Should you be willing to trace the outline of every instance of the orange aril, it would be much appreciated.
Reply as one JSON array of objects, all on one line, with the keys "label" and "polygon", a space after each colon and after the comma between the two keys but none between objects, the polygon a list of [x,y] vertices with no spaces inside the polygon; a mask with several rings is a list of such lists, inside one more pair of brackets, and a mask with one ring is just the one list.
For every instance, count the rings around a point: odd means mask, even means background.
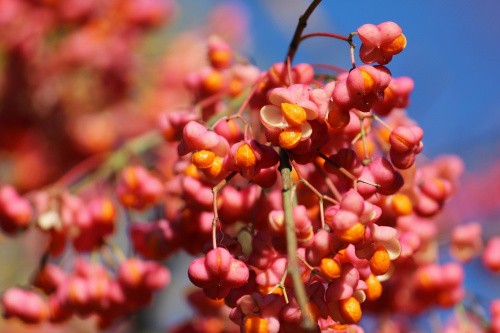
[{"label": "orange aril", "polygon": [[368,287],[365,291],[366,296],[368,300],[372,301],[377,299],[381,296],[383,288],[381,282],[377,279],[375,275],[371,274],[370,275],[365,281]]},{"label": "orange aril", "polygon": [[243,332],[246,333],[267,333],[268,331],[268,323],[267,319],[258,316],[252,315],[250,315],[245,319],[244,324],[244,328]]},{"label": "orange aril", "polygon": [[340,277],[341,273],[341,267],[340,263],[336,260],[332,258],[324,258],[321,260],[320,267],[320,272],[327,277],[331,279],[334,279]]},{"label": "orange aril", "polygon": [[212,164],[209,168],[203,169],[203,171],[206,177],[212,179],[216,179],[221,173],[222,169],[223,159],[216,155]]},{"label": "orange aril", "polygon": [[213,163],[215,158],[215,154],[211,151],[205,150],[200,150],[195,152],[194,152],[192,156],[192,163],[197,167],[201,169],[205,169],[211,167]]},{"label": "orange aril", "polygon": [[339,307],[340,313],[342,317],[347,324],[354,324],[360,321],[362,314],[361,308],[360,304],[357,299],[353,297],[348,297],[350,298],[343,299],[339,301]]},{"label": "orange aril", "polygon": [[287,149],[291,149],[296,147],[299,143],[301,139],[302,135],[302,131],[300,127],[289,127],[283,131],[279,134],[279,144],[282,148]]},{"label": "orange aril", "polygon": [[359,222],[358,222],[349,228],[344,230],[336,230],[336,234],[338,235],[340,239],[346,242],[353,243],[355,243],[361,240],[364,236],[365,230],[365,226]]},{"label": "orange aril", "polygon": [[392,54],[392,55],[400,53],[406,46],[407,42],[406,37],[402,34],[395,39],[390,43],[385,45],[381,46],[382,51],[386,53]]},{"label": "orange aril", "polygon": [[281,103],[281,108],[283,116],[287,122],[290,126],[299,126],[305,123],[307,119],[307,114],[303,107],[300,106],[296,104],[286,103]]},{"label": "orange aril", "polygon": [[245,143],[238,147],[238,148],[236,152],[235,157],[236,164],[238,167],[248,169],[254,167],[256,163],[256,157],[254,152],[250,146]]},{"label": "orange aril", "polygon": [[413,206],[411,201],[409,197],[407,195],[400,193],[398,193],[394,195],[393,194],[391,202],[391,206],[395,213],[399,216],[403,216],[411,214],[413,210]]},{"label": "orange aril", "polygon": [[370,267],[373,274],[378,275],[382,275],[388,272],[390,267],[390,259],[389,254],[385,247],[381,245],[379,245],[376,249],[371,259],[370,260]]}]

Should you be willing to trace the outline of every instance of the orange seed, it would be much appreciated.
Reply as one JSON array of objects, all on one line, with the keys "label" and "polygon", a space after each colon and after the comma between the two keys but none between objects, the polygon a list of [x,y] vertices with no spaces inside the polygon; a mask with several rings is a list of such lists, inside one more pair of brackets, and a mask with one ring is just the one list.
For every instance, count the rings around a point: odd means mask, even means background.
[{"label": "orange seed", "polygon": [[365,227],[362,223],[358,222],[349,228],[344,230],[337,230],[336,232],[340,239],[346,242],[353,243],[355,243],[361,240],[364,236],[365,231]]},{"label": "orange seed", "polygon": [[382,285],[375,275],[371,274],[370,275],[365,281],[368,287],[365,291],[366,296],[368,300],[372,301],[377,299],[381,296],[383,288]]},{"label": "orange seed", "polygon": [[253,315],[249,315],[245,320],[244,325],[244,333],[267,333],[268,331],[268,323],[267,319]]},{"label": "orange seed", "polygon": [[303,107],[300,106],[296,104],[286,103],[281,103],[281,107],[282,113],[285,119],[290,126],[299,126],[305,123],[307,119],[307,114]]},{"label": "orange seed", "polygon": [[360,73],[361,73],[365,89],[367,90],[365,91],[371,91],[375,85],[375,81],[373,77],[366,70],[362,69],[360,69]]},{"label": "orange seed", "polygon": [[360,321],[362,314],[360,303],[353,297],[348,297],[350,298],[340,300],[339,303],[340,309],[340,313],[342,317],[347,324],[354,324]]},{"label": "orange seed", "polygon": [[212,164],[209,168],[203,169],[203,171],[206,177],[212,179],[216,179],[220,174],[222,170],[223,159],[216,155]]},{"label": "orange seed", "polygon": [[256,157],[254,152],[250,146],[248,144],[244,143],[239,147],[238,148],[235,155],[236,165],[241,168],[245,168],[246,169],[254,167],[256,163]]},{"label": "orange seed", "polygon": [[288,127],[288,128],[281,132],[279,136],[279,144],[282,148],[287,149],[291,149],[296,147],[299,143],[302,136],[302,131],[300,127]]},{"label": "orange seed", "polygon": [[389,254],[385,247],[381,245],[379,245],[376,249],[371,259],[370,260],[370,267],[373,274],[378,275],[382,275],[388,272],[390,267],[390,259]]},{"label": "orange seed", "polygon": [[220,68],[225,68],[229,66],[232,59],[232,52],[228,50],[224,50],[218,49],[220,50],[211,50],[208,55],[209,59],[209,60],[215,67]]},{"label": "orange seed", "polygon": [[204,78],[202,82],[203,87],[207,92],[211,93],[215,93],[221,90],[223,85],[223,77],[221,73],[217,71],[212,71],[205,77]]},{"label": "orange seed", "polygon": [[339,277],[341,273],[341,267],[340,263],[336,260],[332,258],[323,258],[321,261],[320,268],[320,272],[326,276],[331,279],[334,279]]},{"label": "orange seed", "polygon": [[184,173],[187,176],[189,176],[196,179],[199,179],[200,175],[199,175],[197,167],[192,163],[191,163],[185,168]]},{"label": "orange seed", "polygon": [[395,39],[390,43],[385,45],[381,45],[381,49],[386,53],[392,54],[392,55],[400,53],[406,46],[407,42],[406,37],[402,34]]},{"label": "orange seed", "polygon": [[131,167],[127,167],[123,172],[123,177],[125,182],[128,187],[133,189],[138,187],[138,179],[137,174],[135,168]]},{"label": "orange seed", "polygon": [[412,203],[410,199],[407,195],[400,193],[398,193],[394,195],[393,194],[391,204],[392,208],[397,215],[399,216],[403,216],[408,215],[412,213],[413,209]]},{"label": "orange seed", "polygon": [[201,169],[205,169],[211,167],[215,159],[215,155],[212,151],[204,150],[201,150],[194,152],[192,156],[192,163],[197,167]]}]

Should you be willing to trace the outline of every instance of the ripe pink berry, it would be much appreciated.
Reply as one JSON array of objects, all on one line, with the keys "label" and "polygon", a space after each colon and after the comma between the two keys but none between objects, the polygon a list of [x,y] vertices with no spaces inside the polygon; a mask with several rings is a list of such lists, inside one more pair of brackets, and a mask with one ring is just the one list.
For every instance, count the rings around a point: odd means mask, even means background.
[{"label": "ripe pink berry", "polygon": [[0,188],[0,229],[7,234],[13,234],[27,228],[31,220],[32,213],[32,209],[27,199],[20,196],[12,186],[7,185]]},{"label": "ripe pink berry", "polygon": [[136,251],[145,258],[158,260],[166,258],[179,248],[181,241],[178,228],[172,223],[166,220],[159,220],[147,223],[134,222],[130,228],[130,237],[135,250]]},{"label": "ripe pink berry", "polygon": [[453,257],[463,262],[471,260],[474,257],[479,254],[483,247],[482,234],[482,226],[478,223],[469,223],[471,224],[460,225],[455,227],[452,232],[451,239],[450,251]]},{"label": "ripe pink berry", "polygon": [[242,286],[248,281],[249,275],[249,271],[246,265],[241,261],[233,258],[229,251],[223,248],[216,248],[208,252],[204,257],[195,259],[191,264],[188,271],[188,275],[191,282],[197,286],[202,288],[207,296],[214,299],[220,299],[226,297],[232,288],[237,288]]},{"label": "ripe pink berry", "polygon": [[[269,80],[272,87],[276,87],[285,86],[289,85],[288,78],[288,74],[285,63],[276,63],[267,71],[267,76]],[[300,63],[292,66],[292,82],[302,84],[309,84],[314,77],[314,70],[312,66],[308,64],[304,63]]]},{"label": "ripe pink berry", "polygon": [[215,132],[226,139],[230,145],[232,145],[243,140],[244,136],[243,130],[241,126],[237,120],[233,119],[231,119],[224,121],[219,121],[216,125],[214,129]]},{"label": "ripe pink berry", "polygon": [[197,120],[198,116],[192,112],[180,111],[173,110],[173,111],[161,113],[158,117],[158,126],[163,136],[167,141],[171,142],[180,141],[182,138],[183,128],[188,122]]},{"label": "ripe pink berry", "polygon": [[230,67],[232,60],[233,54],[231,47],[222,39],[217,36],[211,36],[208,42],[208,58],[211,66],[219,70],[225,69]]},{"label": "ripe pink berry", "polygon": [[131,208],[141,210],[157,202],[160,198],[164,191],[163,184],[147,170],[141,166],[129,166],[122,171],[116,190],[118,197],[123,205]]},{"label": "ripe pink berry", "polygon": [[333,90],[332,97],[334,103],[343,110],[356,109],[363,112],[368,112],[378,103],[383,100],[385,88],[389,85],[391,78],[391,73],[385,66],[371,66],[363,65],[351,70],[345,79],[339,81]]},{"label": "ripe pink berry", "polygon": [[395,194],[399,190],[403,184],[403,180],[401,174],[395,170],[390,162],[386,158],[382,157],[376,157],[368,166],[373,177],[374,182],[380,186],[376,191],[382,194],[387,195]]},{"label": "ripe pink berry", "polygon": [[26,323],[33,324],[39,324],[48,319],[49,313],[49,309],[47,303],[40,295],[33,291],[17,288],[10,288],[2,295],[2,303],[5,318],[10,318],[14,317],[19,319]]},{"label": "ripe pink berry", "polygon": [[342,264],[341,272],[341,276],[333,281],[328,287],[326,291],[325,298],[327,302],[332,302],[348,298],[352,296],[357,285],[359,280],[359,273],[357,269],[351,264]]},{"label": "ripe pink berry", "polygon": [[306,252],[306,258],[309,263],[314,266],[319,266],[323,258],[327,257],[331,254],[333,250],[335,245],[334,240],[334,235],[324,229],[320,229],[315,234],[311,245],[307,247]]},{"label": "ripe pink berry", "polygon": [[389,138],[389,142],[391,146],[390,151],[391,160],[396,167],[400,169],[407,169],[412,166],[415,160],[415,155],[421,152],[423,148],[423,144],[421,141],[424,133],[420,127],[412,125],[413,126],[398,126],[392,131]]},{"label": "ripe pink berry", "polygon": [[409,104],[409,97],[414,88],[414,83],[412,79],[408,77],[403,77],[395,78],[393,77],[390,84],[384,91],[384,97],[383,101],[378,104],[374,107],[375,112],[381,116],[386,116],[390,114],[394,109],[402,108],[406,108]]},{"label": "ripe pink berry", "polygon": [[492,237],[488,242],[482,256],[482,260],[484,265],[489,269],[494,272],[500,272],[500,237]]},{"label": "ripe pink berry", "polygon": [[58,266],[50,263],[47,263],[37,271],[33,281],[33,285],[42,290],[47,294],[50,294],[56,291],[60,285],[64,283],[67,277],[66,273]]},{"label": "ripe pink berry", "polygon": [[370,63],[377,62],[380,64],[386,64],[391,61],[393,55],[400,53],[406,47],[406,39],[402,32],[401,28],[395,22],[385,22],[376,26],[372,24],[367,24],[363,25],[357,29],[358,34],[362,42],[360,50],[360,57],[363,62],[368,64]]}]

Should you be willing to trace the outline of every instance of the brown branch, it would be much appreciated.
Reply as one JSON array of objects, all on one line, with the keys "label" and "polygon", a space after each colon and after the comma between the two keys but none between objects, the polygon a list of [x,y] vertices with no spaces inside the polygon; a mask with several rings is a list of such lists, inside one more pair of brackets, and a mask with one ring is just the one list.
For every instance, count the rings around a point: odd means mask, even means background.
[{"label": "brown branch", "polygon": [[321,0],[313,0],[313,1],[306,10],[303,15],[299,18],[297,26],[295,32],[291,41],[289,45],[289,48],[286,56],[284,62],[285,63],[289,62],[292,63],[301,41],[302,33],[306,27],[309,18],[312,13],[315,9],[321,2]]}]

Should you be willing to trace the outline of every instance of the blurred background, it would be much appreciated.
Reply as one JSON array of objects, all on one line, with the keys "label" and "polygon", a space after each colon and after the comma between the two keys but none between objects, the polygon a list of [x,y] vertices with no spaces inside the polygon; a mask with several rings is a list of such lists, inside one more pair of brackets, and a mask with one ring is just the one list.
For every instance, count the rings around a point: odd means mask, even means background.
[{"label": "blurred background", "polygon": [[[57,179],[61,172],[86,157],[109,149],[151,126],[157,114],[173,103],[180,104],[187,99],[185,90],[174,88],[182,83],[182,75],[201,62],[200,56],[190,56],[188,51],[201,53],[202,37],[216,32],[226,38],[246,57],[263,70],[283,59],[298,19],[310,2],[305,0],[242,0],[238,1],[198,0],[180,0],[174,3],[165,0],[158,16],[138,17],[127,23],[135,28],[114,34],[124,19],[111,14],[102,22],[93,26],[91,33],[75,36],[82,49],[69,42],[60,57],[44,56],[64,33],[52,35],[41,51],[33,51],[31,44],[10,48],[9,31],[4,29],[0,33],[0,67],[4,73],[0,80],[3,96],[17,96],[17,101],[9,104],[3,98],[0,116],[0,179],[4,182],[13,182],[26,191]],[[363,24],[393,21],[400,25],[409,42],[406,49],[389,64],[393,76],[410,76],[416,82],[408,113],[424,130],[424,154],[428,159],[443,154],[458,154],[465,164],[462,188],[450,204],[446,217],[454,224],[476,221],[483,223],[489,235],[500,232],[500,100],[498,90],[500,67],[497,60],[500,53],[500,23],[498,19],[500,4],[497,0],[483,0],[478,4],[467,0],[417,1],[382,0],[376,2],[367,0],[345,1],[324,0],[311,17],[306,32],[322,31],[347,35]],[[189,309],[183,302],[187,265],[184,254],[167,262],[174,275],[175,288],[167,288],[155,305],[140,317],[145,330],[157,331],[190,315]],[[294,62],[335,64],[345,68],[350,66],[349,49],[346,43],[331,39],[315,38],[306,40],[300,47]],[[17,20],[14,29],[24,28],[27,32],[21,37],[25,40],[51,26],[50,19],[35,21],[9,14],[21,0],[0,0],[0,26],[9,26],[9,20]],[[500,295],[499,287],[477,262],[473,261],[467,267],[467,284],[485,302]],[[21,274],[25,280],[30,268],[13,273],[3,281],[11,281]],[[2,254],[2,260],[21,255],[24,250],[17,249]],[[106,46],[104,54],[86,53],[89,49],[99,50],[97,41]],[[23,92],[34,93],[34,101],[23,100]],[[2,238],[2,247],[12,248],[13,241]],[[25,129],[41,125],[42,133],[29,132]],[[66,33],[72,29],[78,17],[64,27]],[[40,146],[51,154],[41,156],[36,153]],[[32,103],[31,111],[20,116],[28,102]],[[135,9],[121,9],[128,18]],[[86,63],[76,72],[66,69]],[[88,127],[101,128],[88,136]],[[107,95],[96,93],[103,87],[109,90]],[[55,153],[65,154],[62,161]],[[122,54],[133,54],[130,60]],[[84,1],[70,0],[81,5]],[[16,68],[24,74],[17,76]]]}]

